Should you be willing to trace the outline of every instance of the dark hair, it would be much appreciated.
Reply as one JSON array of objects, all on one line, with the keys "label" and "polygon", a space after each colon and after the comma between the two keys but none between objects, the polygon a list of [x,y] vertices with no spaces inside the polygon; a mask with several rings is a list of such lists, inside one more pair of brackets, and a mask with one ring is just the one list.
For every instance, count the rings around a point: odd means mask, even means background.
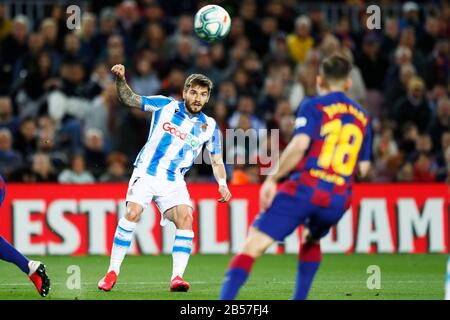
[{"label": "dark hair", "polygon": [[344,80],[348,77],[351,70],[352,66],[348,58],[341,54],[332,54],[332,55],[324,59],[321,64],[320,69],[321,74],[325,77],[326,80],[333,81],[340,81]]},{"label": "dark hair", "polygon": [[208,93],[211,93],[213,87],[213,83],[212,82],[209,78],[202,74],[191,74],[185,81],[184,87],[184,91],[186,91],[190,88],[195,87],[193,86],[207,87],[208,89]]}]

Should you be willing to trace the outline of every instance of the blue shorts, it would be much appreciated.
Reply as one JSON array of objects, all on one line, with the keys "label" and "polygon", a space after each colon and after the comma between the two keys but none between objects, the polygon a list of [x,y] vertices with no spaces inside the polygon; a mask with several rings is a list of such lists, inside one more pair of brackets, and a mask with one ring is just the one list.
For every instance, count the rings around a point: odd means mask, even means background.
[{"label": "blue shorts", "polygon": [[346,208],[329,208],[322,207],[312,204],[308,201],[295,196],[280,191],[275,197],[271,206],[264,212],[258,215],[252,225],[252,226],[265,233],[277,241],[284,241],[284,238],[290,234],[300,225],[306,226],[310,231],[313,238],[317,240],[325,236],[333,225],[337,224],[341,217],[345,214]]}]

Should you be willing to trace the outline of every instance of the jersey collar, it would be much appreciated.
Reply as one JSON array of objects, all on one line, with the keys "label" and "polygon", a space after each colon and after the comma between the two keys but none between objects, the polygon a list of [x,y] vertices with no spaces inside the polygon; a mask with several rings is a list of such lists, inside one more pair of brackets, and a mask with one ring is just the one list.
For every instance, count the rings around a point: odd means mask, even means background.
[{"label": "jersey collar", "polygon": [[185,109],[184,102],[185,101],[180,101],[178,104],[180,111],[183,115],[192,120],[199,121],[203,123],[207,123],[207,121],[204,113],[202,112],[199,113],[198,116],[190,116]]}]

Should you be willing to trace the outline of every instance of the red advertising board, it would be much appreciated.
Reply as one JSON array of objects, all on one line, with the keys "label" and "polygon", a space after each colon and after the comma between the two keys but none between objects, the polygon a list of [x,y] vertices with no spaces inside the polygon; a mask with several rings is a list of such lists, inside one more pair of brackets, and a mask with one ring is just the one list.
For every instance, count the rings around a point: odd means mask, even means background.
[{"label": "red advertising board", "polygon": [[[55,184],[8,184],[5,202],[0,210],[0,234],[25,254],[50,255],[68,255],[109,254],[118,217],[125,213],[125,202],[126,184],[65,185]],[[347,253],[425,253],[429,252],[446,253],[450,252],[449,229],[449,189],[447,185],[387,185],[367,184],[354,186],[352,206],[339,223],[322,241],[322,250],[326,252]],[[195,234],[194,253],[227,253],[239,251],[244,241],[248,227],[258,212],[258,201],[259,185],[229,186],[234,198],[228,204],[217,203],[219,195],[215,184],[192,184],[188,186],[195,207],[194,218],[194,230]],[[170,224],[163,228],[159,225],[160,216],[155,206],[151,206],[143,215],[135,233],[131,254],[151,254],[170,253],[174,235],[174,226]],[[282,243],[275,245],[268,250],[272,253],[297,253],[301,230],[297,230]]]}]

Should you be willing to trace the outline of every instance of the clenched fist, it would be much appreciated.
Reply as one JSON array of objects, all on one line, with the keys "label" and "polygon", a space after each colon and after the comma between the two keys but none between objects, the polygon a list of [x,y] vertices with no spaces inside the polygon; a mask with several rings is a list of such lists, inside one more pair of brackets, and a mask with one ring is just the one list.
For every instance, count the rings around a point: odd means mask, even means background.
[{"label": "clenched fist", "polygon": [[121,64],[116,64],[111,68],[111,72],[117,77],[121,79],[124,79],[125,77],[125,67]]}]

